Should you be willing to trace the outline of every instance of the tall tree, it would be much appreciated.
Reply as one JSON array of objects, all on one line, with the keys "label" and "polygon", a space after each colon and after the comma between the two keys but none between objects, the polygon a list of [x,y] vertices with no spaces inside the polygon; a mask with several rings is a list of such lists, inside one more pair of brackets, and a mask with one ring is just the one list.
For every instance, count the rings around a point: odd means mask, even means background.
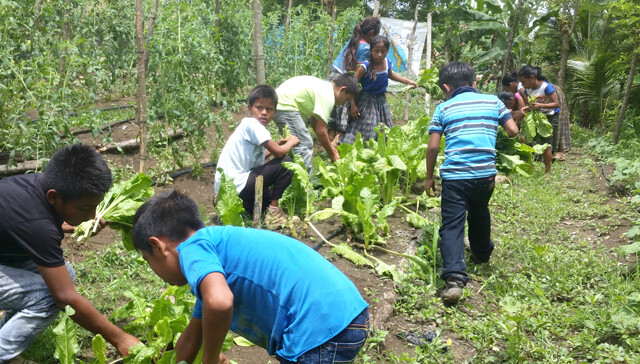
[{"label": "tall tree", "polygon": [[633,53],[631,61],[630,70],[628,76],[623,99],[612,141],[615,145],[618,141],[621,133],[622,125],[628,104],[632,86],[635,75],[638,62],[638,55],[640,51],[640,30],[636,30],[635,36],[636,38],[635,49]]},{"label": "tall tree", "polygon": [[562,13],[560,20],[560,28],[562,35],[562,40],[560,54],[560,63],[557,78],[557,82],[561,89],[565,88],[567,64],[571,46],[571,37],[574,31],[578,17],[578,12],[579,0],[573,0],[573,15],[569,0],[563,0]]},{"label": "tall tree", "polygon": [[326,72],[325,77],[328,77],[331,73],[331,69],[333,57],[333,52],[334,34],[336,23],[337,9],[335,4],[335,0],[332,2],[331,19],[331,24],[329,38],[328,48],[328,52],[326,64]]},{"label": "tall tree", "polygon": [[265,68],[263,47],[262,24],[262,4],[261,0],[254,0],[253,5],[253,19],[254,25],[252,37],[253,48],[255,59],[255,64],[257,80],[256,80],[259,85],[265,84]]},{"label": "tall tree", "polygon": [[135,122],[139,127],[140,133],[139,172],[145,172],[145,163],[147,158],[146,145],[146,129],[147,119],[146,121],[147,109],[146,74],[149,57],[149,49],[157,12],[159,0],[154,0],[149,19],[146,38],[144,34],[144,28],[142,0],[136,0],[135,7],[136,40],[137,56],[137,72],[138,88],[136,98],[136,103]]},{"label": "tall tree", "polygon": [[[413,53],[415,45],[415,34],[417,26],[418,21],[418,17],[419,5],[416,5],[415,9],[414,20],[412,31],[409,37],[407,47],[408,45],[407,66],[407,77],[411,78],[412,67],[413,61]],[[410,95],[407,91],[405,94],[404,121],[408,120],[409,114],[409,107]]]},{"label": "tall tree", "polygon": [[513,12],[510,14],[511,20],[509,28],[509,32],[507,38],[507,45],[505,53],[503,58],[502,65],[501,76],[504,76],[511,67],[512,60],[512,54],[513,44],[517,28],[519,27],[520,16],[524,0],[516,0],[516,4]]}]

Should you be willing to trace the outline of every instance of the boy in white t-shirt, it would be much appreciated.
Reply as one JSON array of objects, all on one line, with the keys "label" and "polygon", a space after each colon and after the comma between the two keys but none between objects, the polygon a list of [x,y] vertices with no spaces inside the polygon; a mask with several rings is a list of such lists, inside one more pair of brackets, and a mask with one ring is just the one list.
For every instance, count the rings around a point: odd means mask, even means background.
[{"label": "boy in white t-shirt", "polygon": [[[255,182],[257,176],[263,175],[263,209],[268,209],[265,219],[265,223],[272,228],[280,226],[285,222],[287,217],[283,210],[279,207],[278,202],[286,188],[290,185],[293,173],[281,164],[292,160],[286,155],[293,147],[299,144],[299,139],[293,135],[286,139],[281,139],[277,142],[271,139],[271,135],[265,126],[273,119],[278,101],[278,95],[272,87],[265,85],[260,85],[251,90],[248,101],[248,109],[250,117],[244,118],[229,138],[222,151],[216,167],[223,170],[226,176],[233,178],[237,190],[247,212],[253,213]],[[217,171],[214,188],[217,196],[221,181],[221,174]],[[265,164],[265,158],[271,154],[275,157]]]}]

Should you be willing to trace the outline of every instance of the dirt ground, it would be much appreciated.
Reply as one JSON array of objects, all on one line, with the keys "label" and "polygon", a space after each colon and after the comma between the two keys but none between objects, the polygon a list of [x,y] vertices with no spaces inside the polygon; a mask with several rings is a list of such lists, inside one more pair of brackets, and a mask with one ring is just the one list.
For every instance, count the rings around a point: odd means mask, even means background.
[{"label": "dirt ground", "polygon": [[[356,267],[350,262],[333,254],[330,247],[322,246],[319,251],[354,282],[363,296],[371,305],[370,309],[374,328],[390,331],[384,342],[383,350],[400,354],[404,352],[412,353],[414,349],[411,345],[395,336],[404,331],[432,331],[433,327],[419,327],[402,316],[394,315],[393,306],[396,299],[396,295],[392,281],[375,275],[371,269]],[[630,242],[621,234],[630,228],[630,221],[623,219],[614,219],[604,216],[589,224],[595,228],[584,229],[584,221],[569,219],[562,222],[572,234],[583,234],[587,236],[603,236],[603,244],[613,248]],[[213,194],[214,172],[213,168],[207,168],[202,176],[197,178],[188,173],[176,178],[171,185],[155,187],[157,192],[174,188],[186,193],[209,213],[213,212],[212,198]],[[88,244],[80,245],[70,238],[65,238],[63,246],[71,262],[82,260],[86,250],[100,250],[119,240],[119,233],[107,228],[91,239]],[[386,248],[397,251],[415,251],[415,242],[420,233],[402,221],[402,215],[399,211],[396,216],[390,218],[392,232]],[[274,357],[269,357],[263,349],[256,347],[235,347],[227,353],[229,358],[241,364],[250,363],[277,363]],[[464,362],[475,354],[473,344],[459,340],[454,336],[445,334],[445,338],[454,341],[451,350],[456,362]],[[124,154],[104,154],[112,168],[138,167],[138,155],[137,151],[131,151]],[[615,209],[619,205],[619,197],[609,187],[601,175],[593,174],[592,179],[593,190],[606,194],[608,203]],[[138,134],[138,127],[131,123],[125,123],[112,128],[113,141],[121,141],[133,138]],[[330,219],[317,224],[318,229],[325,236],[340,228],[341,222],[337,219]],[[299,240],[313,247],[320,239],[310,229],[308,235]],[[103,136],[94,139],[90,134],[82,134],[78,137],[85,143],[97,145]],[[380,255],[385,262],[402,266],[402,263],[396,256]],[[334,243],[349,240],[348,234],[344,232],[331,239]],[[215,127],[208,131],[210,143],[215,142]],[[566,163],[571,163],[578,158],[579,154],[569,154]],[[479,291],[481,283],[471,282],[469,287],[475,291]],[[239,121],[244,115],[240,113],[233,113],[234,120]],[[149,167],[155,166],[157,161],[149,160]],[[482,299],[478,294],[471,299]],[[211,148],[222,148],[212,144]],[[604,236],[598,231],[604,231]]]}]

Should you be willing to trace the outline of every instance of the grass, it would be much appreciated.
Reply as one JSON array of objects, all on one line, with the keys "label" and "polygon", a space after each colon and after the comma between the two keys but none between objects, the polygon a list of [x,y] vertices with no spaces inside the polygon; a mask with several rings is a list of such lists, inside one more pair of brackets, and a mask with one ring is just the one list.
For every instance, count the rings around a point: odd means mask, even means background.
[{"label": "grass", "polygon": [[[433,288],[426,283],[400,285],[398,311],[414,321],[434,324],[448,336],[472,346],[476,353],[466,358],[469,362],[538,362],[551,363],[574,362],[640,362],[640,330],[640,284],[637,275],[628,276],[602,243],[602,226],[585,226],[589,231],[590,240],[570,232],[562,222],[569,218],[579,227],[594,218],[607,216],[613,219],[628,210],[629,206],[607,200],[603,193],[596,193],[591,182],[599,171],[588,168],[594,163],[589,157],[579,157],[578,162],[571,164],[554,164],[550,180],[542,177],[539,170],[533,178],[514,177],[511,183],[504,183],[497,187],[491,202],[492,217],[494,226],[493,235],[497,248],[489,265],[467,266],[473,283],[465,288],[465,295],[457,309],[448,308],[432,297]],[[409,362],[425,362],[423,348],[416,351]],[[441,357],[439,361],[461,362],[460,358]]]}]

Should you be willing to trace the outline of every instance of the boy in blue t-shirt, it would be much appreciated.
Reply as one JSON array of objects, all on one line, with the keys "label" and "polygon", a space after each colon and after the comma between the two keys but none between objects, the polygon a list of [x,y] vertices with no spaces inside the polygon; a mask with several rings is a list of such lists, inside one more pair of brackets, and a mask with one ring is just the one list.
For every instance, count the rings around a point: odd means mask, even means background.
[{"label": "boy in blue t-shirt", "polygon": [[439,170],[442,181],[441,206],[442,224],[439,232],[441,239],[439,243],[443,264],[441,276],[446,285],[442,295],[443,301],[453,304],[457,303],[469,278],[466,272],[464,245],[465,216],[469,225],[468,233],[472,258],[479,262],[488,262],[494,246],[491,240],[491,225],[488,204],[494,188],[497,171],[495,165],[495,147],[498,125],[502,126],[509,136],[514,138],[518,133],[518,128],[504,104],[494,95],[478,94],[475,88],[475,76],[472,66],[463,62],[450,62],[443,67],[439,75],[439,84],[447,100],[436,107],[429,129],[430,137],[426,154],[427,176],[425,183],[425,191],[432,197],[436,187],[433,175],[442,133],[445,137],[445,160]]},{"label": "boy in blue t-shirt", "polygon": [[202,346],[204,363],[228,362],[220,352],[226,333],[230,329],[276,356],[281,363],[320,363],[320,353],[334,359],[321,363],[351,362],[364,344],[368,334],[368,305],[350,280],[322,256],[301,242],[275,232],[230,226],[205,228],[196,203],[188,197],[174,191],[155,196],[139,208],[134,218],[133,233],[134,244],[157,275],[172,285],[183,285],[188,283],[197,299],[190,322],[176,344],[177,362],[184,360],[191,364]]}]

